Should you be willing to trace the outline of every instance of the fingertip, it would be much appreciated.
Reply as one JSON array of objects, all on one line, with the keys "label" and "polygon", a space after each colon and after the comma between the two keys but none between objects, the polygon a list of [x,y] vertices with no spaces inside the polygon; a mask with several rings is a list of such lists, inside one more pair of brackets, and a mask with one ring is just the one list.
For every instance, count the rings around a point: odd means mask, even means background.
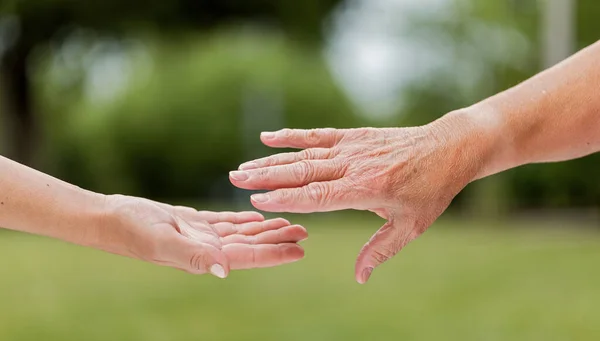
[{"label": "fingertip", "polygon": [[274,132],[262,132],[260,135],[260,139],[262,143],[268,146],[274,146],[274,144],[276,140],[276,136]]},{"label": "fingertip", "polygon": [[216,247],[211,246],[207,248],[209,253],[213,261],[208,270],[212,274],[218,277],[222,278],[226,278],[230,271],[230,266],[228,258],[222,250],[216,248]]},{"label": "fingertip", "polygon": [[261,222],[265,220],[265,219],[264,215],[258,212],[254,211],[247,211],[241,213],[247,215],[247,219],[248,218],[247,222],[255,221],[256,222]]},{"label": "fingertip", "polygon": [[298,235],[298,242],[301,242],[306,240],[307,238],[308,240],[308,231],[303,226],[299,225],[292,225],[291,227],[295,229],[297,231]]},{"label": "fingertip", "polygon": [[270,194],[266,193],[258,193],[260,194],[255,194],[250,197],[250,201],[251,203],[256,209],[269,212],[278,212],[275,208],[276,205],[273,205],[273,201],[271,198]]},{"label": "fingertip", "polygon": [[286,226],[290,226],[291,225],[290,221],[284,218],[279,217],[281,218],[276,218],[276,220],[278,223],[278,225]]},{"label": "fingertip", "polygon": [[262,211],[271,212],[290,212],[301,213],[297,212],[293,209],[294,197],[296,189],[279,189],[273,191],[262,193],[253,194],[250,198],[251,204],[257,209]]},{"label": "fingertip", "polygon": [[355,272],[355,277],[356,281],[360,284],[366,284],[370,278],[374,268],[370,266],[365,267],[357,268]]},{"label": "fingertip", "polygon": [[239,165],[238,170],[250,170],[259,168],[259,167],[257,163],[253,161],[248,161],[250,162],[242,163],[243,164]]},{"label": "fingertip", "polygon": [[266,220],[263,222],[267,230],[275,230],[288,227],[293,226],[287,219],[282,218],[279,217],[277,218]]},{"label": "fingertip", "polygon": [[270,195],[266,193],[258,193],[260,194],[255,194],[251,196],[251,200],[253,203],[262,204],[266,203],[266,202],[270,201]]},{"label": "fingertip", "polygon": [[275,138],[275,132],[265,131],[266,132],[261,132],[260,137],[265,140],[270,140]]},{"label": "fingertip", "polygon": [[290,242],[299,243],[308,239],[308,234],[307,230],[303,227],[299,225],[292,225],[284,227],[281,233],[287,236],[287,238]]},{"label": "fingertip", "polygon": [[304,249],[300,246],[301,245],[296,244],[287,244],[283,246],[283,254],[293,260],[299,260],[305,257],[305,253]]}]

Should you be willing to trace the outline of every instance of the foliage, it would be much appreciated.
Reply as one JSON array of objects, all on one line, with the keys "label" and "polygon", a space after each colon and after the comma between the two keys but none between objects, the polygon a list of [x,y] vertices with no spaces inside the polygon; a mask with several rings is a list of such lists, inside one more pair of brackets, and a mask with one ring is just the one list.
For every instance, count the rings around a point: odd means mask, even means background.
[{"label": "foliage", "polygon": [[[21,104],[21,116],[41,118],[43,124],[32,132],[42,132],[43,169],[85,187],[105,192],[125,192],[153,196],[193,197],[198,195],[229,197],[231,189],[227,182],[227,172],[241,161],[268,153],[257,141],[259,131],[285,127],[350,127],[370,124],[353,116],[353,109],[332,79],[320,55],[321,22],[339,1],[312,0],[299,2],[260,1],[171,1],[121,2],[112,0],[91,2],[64,0],[8,0],[0,2],[0,17],[4,19],[0,32],[5,37],[18,21],[18,36],[12,35],[13,45],[4,44],[3,72],[18,80],[25,76],[34,80],[34,94],[22,96],[23,101],[33,101],[33,106]],[[543,2],[531,0],[501,1],[449,0],[453,4],[442,20],[416,16],[410,20],[411,36],[442,51],[447,60],[400,95],[405,101],[398,119],[388,124],[397,126],[425,124],[451,110],[463,107],[517,84],[539,71],[539,10]],[[457,200],[458,205],[465,203],[475,212],[488,212],[513,207],[560,207],[600,205],[600,186],[596,176],[600,155],[593,155],[583,159],[557,164],[527,166],[470,186]],[[90,60],[98,56],[98,45],[109,46],[103,58],[125,53],[130,62],[123,70],[128,80],[124,89],[118,89],[116,98],[99,101],[90,95]],[[597,40],[597,15],[600,8],[594,0],[579,0],[577,4],[577,47],[581,48]],[[59,65],[70,58],[77,61],[68,67]],[[64,47],[76,41],[80,50]],[[23,68],[12,75],[14,64]],[[4,105],[2,116],[10,116]],[[3,135],[3,146],[11,145]]]},{"label": "foliage", "polygon": [[[450,57],[443,67],[412,86],[405,97],[409,99],[398,125],[416,125],[425,124],[452,110],[462,108],[515,85],[536,74],[540,69],[539,26],[539,10],[543,3],[534,1],[485,1],[457,0],[447,21],[433,22],[427,18],[416,18],[414,25],[414,34],[428,34],[449,40]],[[600,162],[600,153],[583,159],[563,163],[522,167],[504,174],[473,184],[459,197],[471,203],[473,212],[483,211],[483,216],[499,208],[549,208],[600,205],[600,188],[596,173],[597,166]],[[582,48],[598,39],[596,34],[598,25],[594,15],[600,8],[595,1],[577,1],[578,11],[578,48]],[[473,70],[477,70],[478,75],[468,75]]]},{"label": "foliage", "polygon": [[[233,29],[209,36],[174,39],[167,43],[159,42],[147,48],[152,64],[133,74],[129,87],[112,103],[102,105],[85,98],[71,108],[61,124],[63,128],[59,134],[55,134],[54,153],[51,158],[58,166],[55,172],[65,178],[101,191],[122,191],[155,197],[186,197],[200,195],[226,195],[230,187],[227,183],[227,174],[246,158],[260,156],[267,151],[257,146],[259,131],[291,127],[308,128],[324,126],[349,127],[360,125],[346,99],[333,82],[318,51],[291,42],[284,37],[263,32]],[[46,99],[56,98],[55,86],[46,80]],[[48,118],[56,117],[54,112]]]}]

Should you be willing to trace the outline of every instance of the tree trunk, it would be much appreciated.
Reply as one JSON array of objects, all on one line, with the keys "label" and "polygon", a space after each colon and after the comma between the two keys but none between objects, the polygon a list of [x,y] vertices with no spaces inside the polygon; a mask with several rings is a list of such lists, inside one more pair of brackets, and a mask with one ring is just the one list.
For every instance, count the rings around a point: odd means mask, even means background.
[{"label": "tree trunk", "polygon": [[6,143],[3,154],[16,161],[28,165],[32,165],[34,157],[37,138],[35,115],[33,111],[31,84],[27,72],[27,65],[28,49],[18,49],[6,57],[3,61],[0,73],[3,82],[0,103],[2,103],[2,112],[4,115],[5,128],[2,133],[7,135],[3,139]]}]

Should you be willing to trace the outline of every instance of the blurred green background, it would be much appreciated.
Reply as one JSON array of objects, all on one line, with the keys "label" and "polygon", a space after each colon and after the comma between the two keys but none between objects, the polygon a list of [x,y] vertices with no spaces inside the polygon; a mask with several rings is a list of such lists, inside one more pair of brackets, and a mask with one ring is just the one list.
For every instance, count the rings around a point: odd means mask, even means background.
[{"label": "blurred green background", "polygon": [[[267,0],[150,0],[144,1],[0,0],[0,153],[82,187],[105,193],[124,193],[214,210],[247,210],[249,192],[232,188],[226,175],[243,161],[273,153],[258,142],[259,132],[287,127],[298,128],[420,125],[514,85],[599,39],[600,4],[594,0],[307,0],[298,2]],[[190,275],[37,237],[7,232],[0,234],[0,340],[189,340],[202,338],[212,340],[550,340],[599,339],[597,304],[600,300],[597,266],[600,260],[600,207],[599,154],[564,163],[525,166],[472,184],[460,194],[442,220],[388,264],[377,270],[368,286],[358,286],[353,279],[353,262],[359,248],[383,222],[369,215],[349,212],[287,217],[309,228],[305,261],[283,267],[234,274],[226,281]]]}]

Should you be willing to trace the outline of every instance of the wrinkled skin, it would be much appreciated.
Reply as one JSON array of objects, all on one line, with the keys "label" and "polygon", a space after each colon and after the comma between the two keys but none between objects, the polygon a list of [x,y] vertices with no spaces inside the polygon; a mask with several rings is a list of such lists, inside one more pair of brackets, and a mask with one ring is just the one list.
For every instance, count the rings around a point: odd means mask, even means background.
[{"label": "wrinkled skin", "polygon": [[255,190],[260,189],[271,190],[266,193],[253,195],[251,201],[256,208],[267,211],[306,213],[350,209],[371,211],[388,220],[363,247],[356,262],[355,275],[358,283],[365,283],[369,278],[373,269],[392,257],[411,241],[420,235],[440,216],[460,190],[470,182],[479,170],[479,164],[461,153],[460,145],[453,145],[446,137],[447,130],[441,123],[434,126],[383,129],[369,128],[341,130],[331,129],[297,130],[286,129],[272,133],[263,133],[260,140],[268,146],[279,148],[299,148],[303,151],[275,155],[242,164],[237,171],[230,172],[230,180],[237,187]]},{"label": "wrinkled skin", "polygon": [[297,243],[307,238],[306,230],[298,225],[292,225],[285,219],[264,220],[263,216],[256,212],[218,212],[198,211],[193,208],[167,205],[140,198],[124,196],[107,196],[106,201],[107,213],[101,228],[92,239],[96,247],[114,253],[139,259],[161,265],[173,267],[195,274],[211,273],[222,278],[226,277],[231,269],[243,269],[269,267],[296,261],[303,257],[304,251]]}]

